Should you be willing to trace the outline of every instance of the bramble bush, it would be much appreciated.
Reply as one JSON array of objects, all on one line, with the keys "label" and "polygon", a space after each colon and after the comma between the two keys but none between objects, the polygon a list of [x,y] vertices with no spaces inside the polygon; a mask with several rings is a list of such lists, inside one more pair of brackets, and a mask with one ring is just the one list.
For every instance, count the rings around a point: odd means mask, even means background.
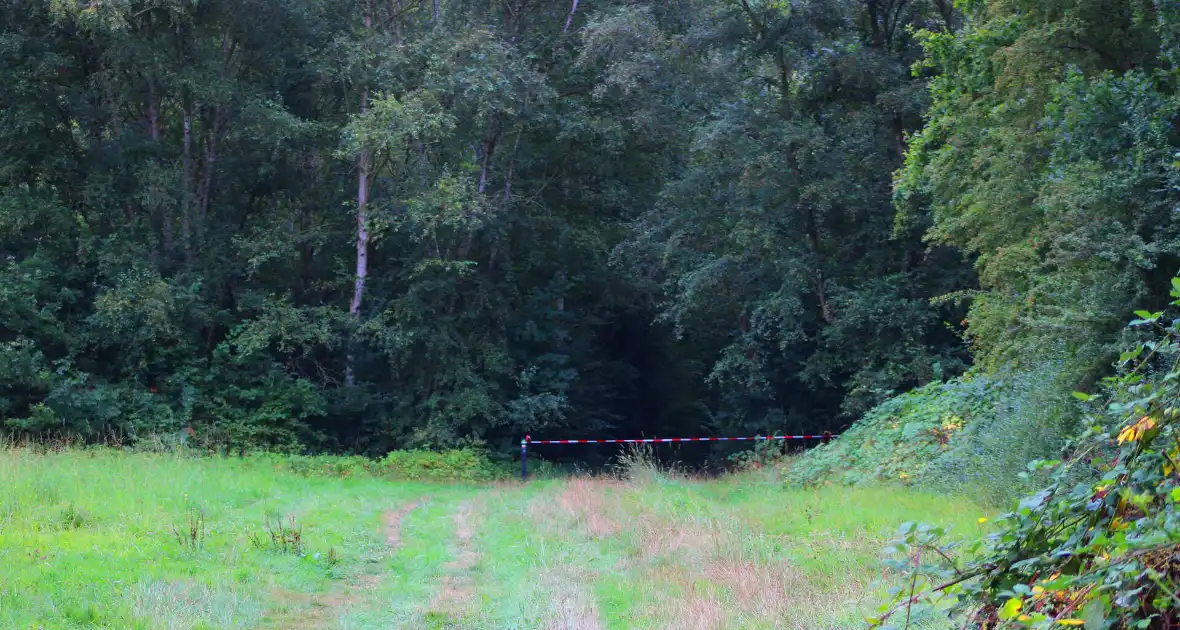
[{"label": "bramble bush", "polygon": [[[944,541],[944,530],[907,523],[893,548],[892,566],[903,573],[905,585],[870,623],[877,628],[901,628],[902,620],[937,609],[966,624],[983,628],[1046,628],[1083,627],[1087,630],[1137,628],[1159,629],[1180,627],[1180,352],[1180,319],[1167,319],[1164,312],[1138,311],[1131,328],[1154,330],[1152,337],[1120,356],[1117,375],[1104,380],[1101,395],[1074,394],[1088,408],[1087,429],[1064,447],[1062,460],[1031,462],[1027,469],[1048,474],[1048,484],[1018,502],[1012,511],[997,519],[998,531],[962,552]],[[1172,307],[1180,306],[1180,280],[1172,280]]]}]

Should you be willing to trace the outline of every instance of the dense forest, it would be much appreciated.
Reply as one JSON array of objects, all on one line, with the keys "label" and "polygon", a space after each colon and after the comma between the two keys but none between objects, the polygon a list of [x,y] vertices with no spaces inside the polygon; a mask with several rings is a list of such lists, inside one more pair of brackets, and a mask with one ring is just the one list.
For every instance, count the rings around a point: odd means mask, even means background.
[{"label": "dense forest", "polygon": [[392,448],[483,443],[500,450],[521,436],[578,437],[839,430],[875,407],[912,388],[985,378],[1088,391],[1123,349],[1130,312],[1167,305],[1170,278],[1180,267],[1180,137],[1174,128],[1180,3],[1170,0],[340,0],[5,0],[0,6],[0,421],[8,434],[136,438],[185,432],[204,444],[380,454]]}]

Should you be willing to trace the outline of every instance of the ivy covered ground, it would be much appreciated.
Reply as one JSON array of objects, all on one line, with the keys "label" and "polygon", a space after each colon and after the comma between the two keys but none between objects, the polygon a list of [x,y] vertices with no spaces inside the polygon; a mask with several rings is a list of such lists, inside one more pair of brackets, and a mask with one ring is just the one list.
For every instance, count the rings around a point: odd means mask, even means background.
[{"label": "ivy covered ground", "polygon": [[46,452],[7,448],[0,455],[0,628],[736,628],[860,628],[884,598],[892,580],[881,561],[881,551],[904,521],[927,520],[955,524],[954,532],[969,539],[979,537],[980,506],[904,488],[877,487],[797,489],[764,470],[711,480],[685,479],[639,463],[627,475],[539,480],[524,486],[513,480],[452,484],[390,480],[387,470],[364,471],[334,460],[292,461],[280,457],[204,458],[97,450]]}]

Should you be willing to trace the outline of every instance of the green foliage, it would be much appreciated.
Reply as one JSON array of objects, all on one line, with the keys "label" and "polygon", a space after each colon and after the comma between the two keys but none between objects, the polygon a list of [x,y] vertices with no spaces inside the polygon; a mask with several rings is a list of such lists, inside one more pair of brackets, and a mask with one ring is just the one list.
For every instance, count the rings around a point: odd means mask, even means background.
[{"label": "green foliage", "polygon": [[922,478],[931,466],[950,451],[952,442],[963,429],[991,411],[999,394],[996,380],[985,376],[966,375],[946,383],[933,383],[892,398],[871,410],[831,443],[818,446],[790,463],[789,478],[793,481],[808,483],[831,481],[848,484],[888,481],[912,483]]},{"label": "green foliage", "polygon": [[895,189],[900,234],[924,226],[928,243],[954,246],[974,255],[983,291],[974,296],[967,321],[981,367],[992,371],[1011,362],[1026,363],[1064,344],[1079,379],[1102,372],[1121,346],[1120,327],[1133,303],[1158,310],[1168,299],[1156,289],[1180,264],[1173,190],[1177,174],[1173,156],[1180,147],[1170,116],[1176,105],[1176,69],[1167,63],[1173,23],[1168,2],[1085,0],[1042,2],[1034,0],[997,0],[963,3],[967,19],[961,32],[924,32],[925,59],[914,71],[936,73],[931,85],[932,102],[927,125],[913,137]]},{"label": "green foliage", "polygon": [[652,5],[610,0],[579,9],[556,2],[411,2],[331,0],[75,3],[41,0],[0,6],[0,432],[17,437],[185,441],[218,451],[347,452],[377,457],[397,448],[457,448],[477,441],[506,454],[525,432],[567,435],[728,432],[830,429],[833,415],[858,415],[892,391],[963,371],[969,358],[943,320],[960,321],[959,307],[927,298],[973,285],[970,270],[950,249],[926,252],[917,234],[891,237],[890,177],[925,106],[925,82],[906,71],[920,50],[908,27],[957,23],[947,1],[791,3],[709,0]]},{"label": "green foliage", "polygon": [[302,525],[297,522],[294,514],[289,514],[285,520],[281,514],[267,514],[262,531],[254,531],[249,533],[248,537],[252,545],[257,549],[270,551],[279,554],[286,554],[300,556],[304,555],[304,538]]},{"label": "green foliage", "polygon": [[446,482],[478,482],[509,476],[513,471],[512,467],[493,460],[484,449],[468,448],[433,451],[424,449],[391,451],[379,460],[360,456],[312,455],[290,455],[270,452],[249,454],[247,460],[301,476],[345,478],[363,476],[402,480]]},{"label": "green foliage", "polygon": [[300,455],[279,455],[271,453],[254,455],[271,465],[277,470],[285,470],[300,476],[315,477],[320,476],[346,478],[362,474],[380,474],[381,469],[379,463],[375,460],[360,456],[342,456],[322,455],[318,456]]},{"label": "green foliage", "polygon": [[[909,591],[898,591],[893,603],[883,608],[887,618],[919,606],[944,608],[959,619],[984,626],[1049,628],[1072,624],[1089,628],[1151,628],[1175,626],[1180,608],[1180,573],[1175,558],[1180,542],[1176,526],[1180,513],[1180,411],[1180,318],[1148,312],[1131,326],[1152,328],[1155,334],[1121,355],[1118,375],[1104,379],[1102,395],[1080,393],[1075,397],[1089,405],[1088,428],[1066,446],[1061,460],[1033,462],[1027,469],[1049,476],[1047,485],[1017,503],[1012,511],[997,519],[998,531],[985,542],[958,559],[940,539],[938,529],[907,528],[896,550],[902,557],[894,564],[913,580]],[[1174,280],[1172,307],[1180,306],[1180,281]],[[896,618],[878,620],[899,628]]]},{"label": "green foliage", "polygon": [[787,463],[788,478],[794,482],[859,484],[887,481],[955,493],[968,493],[989,504],[1002,504],[1031,489],[1036,481],[1018,477],[1029,462],[1056,454],[1079,425],[1082,407],[1066,395],[1071,380],[1063,376],[1067,361],[1045,360],[1025,370],[983,375],[970,373],[944,383],[934,383],[897,396],[873,408],[832,443],[819,446]]},{"label": "green foliage", "polygon": [[[919,51],[906,27],[932,24],[937,3],[892,3],[887,11],[874,3],[732,3],[716,5],[708,22],[717,25],[713,34],[687,38],[669,54],[668,34],[643,15],[637,18],[648,38],[629,44],[616,63],[612,79],[621,91],[637,81],[635,59],[642,54],[674,65],[685,52],[710,60],[686,70],[682,83],[663,77],[654,87],[676,95],[713,91],[689,127],[688,151],[651,210],[643,213],[617,255],[621,263],[650,270],[653,289],[664,293],[660,317],[701,351],[693,357],[716,392],[714,426],[726,432],[762,431],[786,424],[806,430],[834,429],[833,415],[857,416],[896,391],[930,382],[939,368],[948,377],[964,370],[968,360],[947,320],[958,323],[963,313],[952,303],[933,304],[929,298],[973,284],[969,268],[951,249],[926,249],[918,232],[892,236],[891,172],[901,165],[905,132],[920,124],[926,84],[907,70]],[[645,106],[645,118],[666,115],[658,102]],[[612,32],[617,26],[606,21],[593,26]]]},{"label": "green foliage", "polygon": [[473,482],[489,480],[501,475],[504,470],[494,466],[483,452],[470,448],[463,448],[439,452],[422,450],[402,451],[395,451],[388,454],[380,461],[381,474],[394,479],[415,480],[439,480]]},{"label": "green foliage", "polygon": [[765,440],[756,442],[753,448],[730,455],[728,459],[733,465],[737,471],[748,472],[781,468],[787,463],[788,454],[786,441]]},{"label": "green foliage", "polygon": [[984,408],[951,437],[948,448],[926,467],[918,482],[931,489],[953,492],[965,492],[990,505],[1003,505],[1043,483],[1043,478],[1023,476],[1029,462],[1054,456],[1063,448],[1069,436],[1076,434],[1084,424],[1084,406],[1067,394],[1073,382],[1068,359],[1054,358],[1041,360],[1020,371],[1007,371],[994,375]]}]

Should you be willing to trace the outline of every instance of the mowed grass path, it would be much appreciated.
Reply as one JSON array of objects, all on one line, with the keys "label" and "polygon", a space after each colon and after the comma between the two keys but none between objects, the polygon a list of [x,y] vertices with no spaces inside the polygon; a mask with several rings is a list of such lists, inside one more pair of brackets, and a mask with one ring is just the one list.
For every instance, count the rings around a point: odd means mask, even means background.
[{"label": "mowed grass path", "polygon": [[[278,470],[269,459],[188,458],[98,450],[43,454],[17,449],[0,451],[0,628],[665,628],[859,628],[889,582],[880,565],[880,550],[902,521],[919,520],[951,525],[965,537],[976,536],[981,509],[969,502],[893,488],[794,490],[765,476],[738,476],[703,482],[648,473],[626,482],[601,477],[473,486],[406,483],[361,476],[348,478],[306,477]],[[303,537],[299,554],[253,543],[269,540],[264,524],[277,516],[296,525]],[[191,524],[200,515],[199,544],[194,545]]]}]

